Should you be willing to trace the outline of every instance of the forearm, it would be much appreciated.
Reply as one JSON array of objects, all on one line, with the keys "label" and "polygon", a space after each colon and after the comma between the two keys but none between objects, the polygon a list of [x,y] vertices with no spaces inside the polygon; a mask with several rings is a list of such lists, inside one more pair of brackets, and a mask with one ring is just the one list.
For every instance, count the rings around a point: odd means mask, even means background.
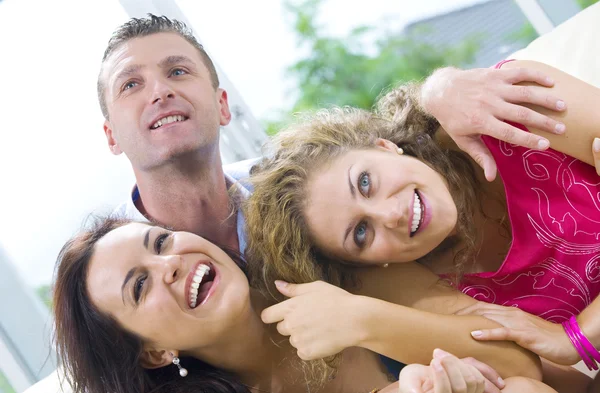
[{"label": "forearm", "polygon": [[600,295],[585,309],[581,313],[577,318],[577,320],[583,333],[594,346],[595,348],[600,349]]},{"label": "forearm", "polygon": [[[525,393],[523,392],[532,393],[557,393],[555,390],[540,381],[529,378],[523,377],[513,377],[505,379],[506,387],[502,389],[502,393]],[[571,391],[571,393],[579,393],[575,391]]]},{"label": "forearm", "polygon": [[452,353],[458,357],[472,357],[488,364],[499,372],[502,377],[519,376],[541,379],[541,365],[538,357],[511,342],[484,343],[473,340],[470,335],[471,331],[481,329],[482,324],[488,327],[497,327],[497,324],[482,317],[443,315],[435,314],[401,306],[368,297],[361,297],[357,306],[360,321],[357,325],[361,332],[360,346],[405,363],[413,363],[428,364],[431,359],[431,353],[437,347]]}]

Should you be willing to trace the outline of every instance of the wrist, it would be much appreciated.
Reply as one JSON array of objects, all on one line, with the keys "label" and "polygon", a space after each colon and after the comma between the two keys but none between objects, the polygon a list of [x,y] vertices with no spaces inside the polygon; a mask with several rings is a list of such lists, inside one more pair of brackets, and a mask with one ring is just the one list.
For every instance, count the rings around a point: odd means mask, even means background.
[{"label": "wrist", "polygon": [[378,304],[379,303],[376,299],[359,295],[354,295],[356,299],[352,312],[355,317],[354,321],[353,321],[356,333],[355,346],[356,346],[368,349],[372,349],[374,341],[376,340],[377,315],[382,315],[377,312]]},{"label": "wrist", "polygon": [[444,94],[451,83],[454,74],[460,70],[450,67],[444,67],[435,71],[429,76],[421,87],[418,97],[418,103],[423,112],[432,116],[436,117],[437,108],[444,99]]}]

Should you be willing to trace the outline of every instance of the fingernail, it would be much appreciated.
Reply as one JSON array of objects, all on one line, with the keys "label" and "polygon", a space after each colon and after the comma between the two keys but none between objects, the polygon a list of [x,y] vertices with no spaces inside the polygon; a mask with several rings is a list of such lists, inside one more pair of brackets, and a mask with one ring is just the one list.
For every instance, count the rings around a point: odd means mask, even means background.
[{"label": "fingernail", "polygon": [[482,335],[482,331],[472,331],[471,334],[474,337],[481,337]]},{"label": "fingernail", "polygon": [[502,388],[506,385],[505,384],[504,380],[500,377],[498,377],[498,382],[501,388]]},{"label": "fingernail", "polygon": [[552,78],[548,77],[546,77],[546,82],[549,84],[554,84],[554,80]]},{"label": "fingernail", "polygon": [[559,110],[561,110],[565,108],[566,106],[564,101],[560,100],[558,100],[556,104],[556,108]]},{"label": "fingernail", "polygon": [[280,280],[276,280],[275,283],[276,287],[281,288],[285,288],[288,284],[287,282]]},{"label": "fingernail", "polygon": [[434,359],[431,364],[437,372],[443,372],[443,368],[441,364],[438,360]]},{"label": "fingernail", "polygon": [[437,357],[442,357],[449,356],[450,354],[442,349],[436,348],[434,351],[434,356]]},{"label": "fingernail", "polygon": [[593,147],[594,152],[599,153],[600,153],[600,138],[594,138]]},{"label": "fingernail", "polygon": [[555,127],[555,132],[561,134],[565,132],[566,128],[566,126],[562,123],[558,123]]},{"label": "fingernail", "polygon": [[550,142],[546,139],[540,139],[537,144],[538,149],[542,150],[546,149],[550,146]]}]

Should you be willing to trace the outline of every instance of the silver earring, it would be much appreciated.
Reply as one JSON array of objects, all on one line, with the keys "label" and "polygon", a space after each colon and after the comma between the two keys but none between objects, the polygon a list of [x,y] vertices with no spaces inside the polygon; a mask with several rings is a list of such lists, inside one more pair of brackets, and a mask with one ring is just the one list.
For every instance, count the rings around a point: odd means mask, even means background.
[{"label": "silver earring", "polygon": [[403,155],[404,151],[401,147],[398,147],[397,150],[397,154],[399,155]]},{"label": "silver earring", "polygon": [[172,363],[178,367],[180,376],[182,377],[186,377],[188,374],[188,370],[180,365],[180,359],[176,356],[173,355]]},{"label": "silver earring", "polygon": [[386,263],[382,265],[383,268],[387,268],[389,265],[389,263]]}]

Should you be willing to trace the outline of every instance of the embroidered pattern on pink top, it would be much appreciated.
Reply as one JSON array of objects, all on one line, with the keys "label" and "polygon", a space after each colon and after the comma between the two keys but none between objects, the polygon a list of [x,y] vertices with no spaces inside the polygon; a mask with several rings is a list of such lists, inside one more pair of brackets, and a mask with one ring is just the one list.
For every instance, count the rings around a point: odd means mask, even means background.
[{"label": "embroidered pattern on pink top", "polygon": [[569,156],[551,149],[544,151],[529,150],[487,137],[482,137],[496,160],[505,188],[510,222],[512,227],[513,241],[508,254],[499,270],[492,273],[466,274],[459,288],[466,294],[478,300],[508,306],[515,306],[548,320],[558,323],[580,313],[600,292],[600,178],[593,167]]}]

